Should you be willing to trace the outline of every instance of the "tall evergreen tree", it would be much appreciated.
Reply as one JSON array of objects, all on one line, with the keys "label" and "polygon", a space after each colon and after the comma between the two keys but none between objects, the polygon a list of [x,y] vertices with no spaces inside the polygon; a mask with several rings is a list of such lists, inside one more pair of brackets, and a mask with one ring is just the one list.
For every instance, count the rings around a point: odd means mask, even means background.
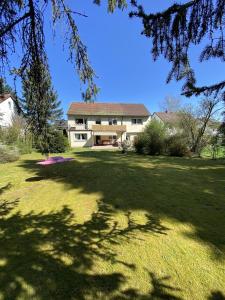
[{"label": "tall evergreen tree", "polygon": [[[39,145],[43,153],[48,153],[48,148],[50,133],[51,124],[62,116],[62,109],[60,109],[60,101],[58,101],[56,93],[52,87],[51,78],[48,70],[46,65],[41,64],[33,65],[31,69],[27,70],[23,78],[23,93],[24,99],[22,102],[22,108],[27,121],[28,125],[34,136],[36,141]],[[37,74],[41,74],[42,78],[41,82],[36,86],[36,78]]]},{"label": "tall evergreen tree", "polygon": [[[76,24],[76,17],[87,17],[86,15],[78,11],[73,10],[67,0],[4,0],[0,0],[0,7],[0,75],[9,65],[17,76],[23,77],[27,70],[31,70],[38,62],[47,66],[47,57],[45,47],[46,41],[44,23],[49,16],[48,10],[52,9],[52,23],[54,35],[58,34],[57,25],[63,23],[63,27],[65,31],[63,45],[63,49],[67,44],[69,52],[69,59],[77,71],[81,81],[87,91],[83,91],[84,101],[93,101],[98,91],[95,81],[95,73],[90,64],[87,53],[87,49],[80,38],[78,28]],[[108,11],[113,12],[116,7],[123,9],[126,5],[126,0],[108,0]],[[10,64],[10,57],[12,50],[16,52],[23,53],[19,68],[15,69],[15,66]],[[39,85],[41,78],[40,74],[33,78],[37,86]],[[96,4],[100,5],[101,0],[91,0]],[[22,51],[20,51],[19,46],[21,47]]]}]

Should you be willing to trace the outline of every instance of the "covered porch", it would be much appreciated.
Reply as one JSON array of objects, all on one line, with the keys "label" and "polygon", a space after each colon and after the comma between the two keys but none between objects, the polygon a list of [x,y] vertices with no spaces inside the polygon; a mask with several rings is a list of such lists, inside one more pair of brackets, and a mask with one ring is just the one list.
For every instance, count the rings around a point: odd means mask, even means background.
[{"label": "covered porch", "polygon": [[93,136],[93,142],[94,146],[99,147],[109,147],[109,146],[113,147],[117,147],[119,142],[122,142],[123,138],[123,133],[126,132],[126,126],[124,125],[94,125],[92,126]]}]

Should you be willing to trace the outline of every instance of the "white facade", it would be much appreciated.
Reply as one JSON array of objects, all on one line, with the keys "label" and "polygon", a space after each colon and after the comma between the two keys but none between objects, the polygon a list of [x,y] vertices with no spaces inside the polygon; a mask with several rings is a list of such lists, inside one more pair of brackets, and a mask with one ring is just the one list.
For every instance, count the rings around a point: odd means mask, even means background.
[{"label": "white facade", "polygon": [[[104,145],[109,144],[117,144],[125,140],[129,140],[133,142],[135,138],[139,133],[143,131],[146,125],[150,120],[150,116],[114,116],[98,116],[68,115],[68,124],[69,140],[72,147],[90,147],[94,145],[100,144],[100,143]],[[95,129],[97,124],[99,129],[100,130]]]},{"label": "white facade", "polygon": [[8,127],[12,125],[13,116],[15,115],[16,111],[16,107],[14,102],[10,95],[7,99],[1,102],[0,103],[0,126],[3,127]]}]

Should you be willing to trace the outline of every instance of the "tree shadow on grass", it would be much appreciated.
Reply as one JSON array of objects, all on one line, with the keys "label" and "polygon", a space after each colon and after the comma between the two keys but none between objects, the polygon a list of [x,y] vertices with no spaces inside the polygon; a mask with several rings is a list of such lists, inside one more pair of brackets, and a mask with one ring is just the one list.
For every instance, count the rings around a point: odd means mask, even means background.
[{"label": "tree shadow on grass", "polygon": [[122,294],[122,286],[126,279],[122,273],[105,273],[101,272],[97,273],[92,270],[95,260],[100,259],[115,264],[121,264],[133,271],[135,266],[120,261],[110,245],[119,243],[123,239],[135,238],[137,231],[152,232],[159,234],[165,233],[167,228],[161,226],[159,220],[152,219],[149,215],[145,224],[140,224],[133,222],[131,213],[127,213],[127,227],[119,228],[118,224],[111,219],[112,209],[109,205],[99,204],[99,210],[93,214],[91,219],[82,224],[77,224],[72,210],[65,206],[61,211],[53,212],[48,214],[31,212],[23,215],[19,211],[12,213],[18,202],[10,202],[6,202],[5,206],[0,207],[1,211],[0,226],[0,298],[5,299],[57,299],[111,299],[116,294]]},{"label": "tree shadow on grass", "polygon": [[151,300],[158,299],[177,300],[181,300],[183,299],[175,294],[178,294],[181,290],[181,289],[173,287],[169,282],[170,278],[170,276],[158,277],[153,273],[148,271],[148,273],[150,280],[150,284],[152,287],[149,293],[145,294],[147,295],[142,294],[135,289],[128,289],[124,291],[118,296],[117,296],[113,299],[118,300],[130,300],[134,299],[139,300]]},{"label": "tree shadow on grass", "polygon": [[212,292],[211,293],[211,294],[208,298],[208,300],[225,300],[225,296],[222,292],[218,291],[214,291]]},{"label": "tree shadow on grass", "polygon": [[9,190],[12,186],[11,182],[10,184],[9,182],[8,184],[0,188],[0,195],[1,195],[5,192]]},{"label": "tree shadow on grass", "polygon": [[125,212],[139,210],[144,210],[148,213],[161,217],[168,217],[183,223],[191,224],[193,227],[193,233],[189,233],[188,238],[196,239],[210,246],[214,258],[221,259],[225,257],[225,221],[224,217],[225,205],[225,169],[223,164],[219,161],[197,160],[174,158],[156,157],[152,158],[139,156],[134,154],[123,155],[118,152],[102,151],[84,151],[75,153],[75,160],[67,163],[45,167],[35,164],[35,161],[29,160],[21,162],[21,167],[25,168],[36,175],[65,184],[65,189],[78,189],[85,194],[98,193],[102,195],[101,199],[104,203],[112,205],[116,209]]}]

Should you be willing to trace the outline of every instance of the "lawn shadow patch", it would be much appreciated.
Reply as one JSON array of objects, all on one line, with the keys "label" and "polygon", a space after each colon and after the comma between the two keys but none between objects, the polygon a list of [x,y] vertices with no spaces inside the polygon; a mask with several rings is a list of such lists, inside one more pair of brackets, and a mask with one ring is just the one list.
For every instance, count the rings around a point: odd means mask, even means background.
[{"label": "lawn shadow patch", "polygon": [[120,243],[122,239],[127,239],[134,238],[134,233],[140,231],[161,233],[167,228],[161,228],[159,232],[159,225],[155,226],[155,222],[150,219],[144,224],[141,225],[134,222],[130,214],[127,215],[127,228],[120,229],[115,221],[113,224],[111,219],[113,211],[109,205],[99,204],[99,210],[93,214],[91,219],[82,224],[77,224],[73,213],[70,208],[64,206],[62,210],[55,212],[53,211],[47,214],[41,213],[37,214],[31,212],[24,215],[19,211],[12,213],[13,209],[17,206],[16,202],[12,203],[6,203],[5,207],[0,207],[3,216],[0,220],[0,258],[1,262],[0,269],[0,294],[3,299],[33,298],[44,299],[92,299],[114,299],[114,295],[123,295],[122,285],[126,282],[126,277],[121,272],[103,273],[97,274],[91,271],[96,258],[111,262],[113,264],[122,264],[131,271],[135,271],[136,265],[125,263],[120,261],[110,245]]},{"label": "lawn shadow patch", "polygon": [[119,152],[101,151],[83,151],[75,153],[75,160],[64,164],[54,165],[46,167],[36,165],[35,161],[29,160],[21,162],[21,167],[25,168],[33,172],[38,176],[65,184],[65,189],[77,189],[86,194],[99,193],[102,195],[101,202],[108,204],[118,210],[126,213],[130,211],[143,210],[148,214],[155,216],[160,220],[162,217],[171,218],[183,223],[191,224],[194,229],[193,234],[188,234],[187,236],[208,245],[211,249],[215,259],[221,259],[225,257],[225,222],[223,217],[223,213],[225,209],[225,188],[225,169],[223,162],[209,160],[162,157],[154,157],[140,156],[132,153],[125,156]]},{"label": "lawn shadow patch", "polygon": [[13,184],[9,183],[4,186],[0,188],[0,195],[1,195],[5,192],[9,190],[11,190],[9,189],[13,186],[11,185]]}]

